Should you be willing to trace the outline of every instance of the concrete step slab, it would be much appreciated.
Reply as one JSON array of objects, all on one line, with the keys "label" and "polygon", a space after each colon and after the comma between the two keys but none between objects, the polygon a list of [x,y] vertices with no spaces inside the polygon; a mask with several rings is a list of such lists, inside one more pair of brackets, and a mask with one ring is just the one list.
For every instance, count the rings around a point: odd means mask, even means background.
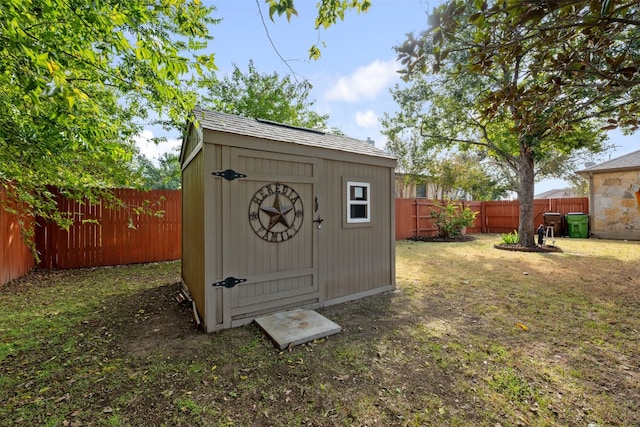
[{"label": "concrete step slab", "polygon": [[296,309],[294,310],[280,312],[259,317],[255,319],[256,323],[274,340],[281,350],[293,346],[308,342],[331,335],[335,334],[341,331],[341,327],[315,311],[307,309]]}]

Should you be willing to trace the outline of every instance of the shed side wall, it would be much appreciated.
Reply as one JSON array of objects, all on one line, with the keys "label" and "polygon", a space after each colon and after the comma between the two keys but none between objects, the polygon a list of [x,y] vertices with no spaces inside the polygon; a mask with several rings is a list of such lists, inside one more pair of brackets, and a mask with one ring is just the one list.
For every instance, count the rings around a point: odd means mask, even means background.
[{"label": "shed side wall", "polygon": [[182,278],[195,302],[199,313],[204,316],[205,310],[204,279],[204,259],[205,255],[204,236],[204,182],[203,178],[204,164],[204,156],[201,150],[186,167],[182,174],[182,216],[183,220],[182,237]]}]

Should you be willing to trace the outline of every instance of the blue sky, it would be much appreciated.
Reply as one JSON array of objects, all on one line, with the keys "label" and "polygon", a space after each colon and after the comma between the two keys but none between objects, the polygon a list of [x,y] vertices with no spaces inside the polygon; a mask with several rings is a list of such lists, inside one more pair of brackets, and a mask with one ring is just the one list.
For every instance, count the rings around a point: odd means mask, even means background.
[{"label": "blue sky", "polygon": [[[248,61],[252,59],[259,73],[270,74],[276,71],[282,76],[293,72],[299,80],[306,80],[313,85],[310,97],[319,113],[330,115],[329,126],[338,128],[349,136],[360,139],[372,138],[378,147],[384,148],[386,140],[380,133],[381,127],[378,120],[385,112],[392,113],[397,108],[388,90],[399,81],[393,47],[402,43],[406,33],[421,31],[427,27],[427,15],[440,0],[372,0],[372,6],[367,13],[348,12],[343,21],[328,29],[314,30],[317,0],[296,0],[297,17],[293,16],[289,23],[284,16],[275,18],[275,23],[268,18],[268,9],[262,0],[219,0],[214,2],[216,9],[215,16],[223,21],[210,29],[214,39],[208,47],[215,55],[215,60],[221,76],[230,74],[235,63],[241,70],[247,70]],[[612,142],[621,147],[610,155],[613,158],[639,149],[638,136],[626,137],[615,131],[610,134]],[[142,143],[141,151],[151,158],[180,144],[174,140],[160,146]],[[566,186],[562,181],[553,180],[536,184],[536,193]],[[321,59],[313,61],[308,59],[308,50],[315,43],[322,49]],[[258,10],[258,4],[262,11],[266,30]],[[177,135],[165,135],[176,139]],[[152,129],[145,136],[151,136]]]}]

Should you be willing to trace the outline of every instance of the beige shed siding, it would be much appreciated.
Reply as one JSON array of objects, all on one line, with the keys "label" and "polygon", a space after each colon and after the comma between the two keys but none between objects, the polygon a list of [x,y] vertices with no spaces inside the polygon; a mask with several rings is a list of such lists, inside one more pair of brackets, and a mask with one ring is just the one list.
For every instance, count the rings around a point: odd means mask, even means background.
[{"label": "beige shed siding", "polygon": [[382,157],[373,157],[360,154],[343,151],[335,151],[324,148],[303,146],[280,141],[264,140],[257,139],[249,136],[230,134],[224,134],[208,130],[204,130],[204,140],[205,144],[219,144],[223,143],[226,146],[276,153],[281,153],[294,156],[312,157],[322,159],[334,160],[358,164],[380,166],[395,168],[396,160]]},{"label": "beige shed siding", "polygon": [[204,281],[206,307],[205,322],[208,332],[218,329],[230,327],[228,319],[228,289],[211,286],[215,282],[224,278],[222,268],[224,259],[223,234],[232,230],[224,230],[223,217],[223,210],[229,208],[223,204],[223,179],[215,178],[211,173],[224,170],[224,158],[228,156],[228,148],[218,145],[206,143],[206,134],[205,132],[204,159],[204,172],[203,179],[205,183],[204,201],[205,223],[203,230],[205,241],[205,262],[204,267],[205,283]]},{"label": "beige shed siding", "polygon": [[[238,253],[230,255],[237,256],[240,261],[236,264],[239,270],[243,270],[245,275],[252,276],[269,269],[285,270],[290,269],[294,265],[301,265],[310,266],[311,251],[298,251],[291,240],[275,244],[261,239],[244,224],[248,221],[248,204],[258,189],[275,181],[286,182],[303,177],[310,178],[302,181],[310,181],[313,165],[296,163],[292,165],[281,161],[265,159],[258,159],[242,155],[237,158],[241,161],[238,170],[248,175],[253,181],[243,180],[238,180],[234,186],[238,199],[244,201],[247,205],[240,206],[236,212],[230,216],[231,223],[230,228],[234,234],[233,239],[243,243]],[[312,241],[312,235],[300,233],[295,238],[305,240]],[[268,175],[268,170],[278,170],[277,175],[266,176],[262,179],[261,174]],[[254,155],[259,156],[260,152],[256,151]],[[268,294],[268,289],[261,291]],[[266,259],[263,254],[269,254]],[[296,188],[299,193],[303,190]]]},{"label": "beige shed siding", "polygon": [[[207,125],[202,133],[191,130],[190,136],[183,144],[183,279],[189,288],[208,332],[248,323],[257,315],[301,306],[320,307],[363,297],[391,289],[395,286],[394,205],[394,158],[357,140],[270,125],[234,116],[212,114],[203,116],[202,124]],[[266,232],[265,211],[254,199],[276,204],[275,193],[293,203],[302,200],[303,207],[296,207],[303,220],[295,235],[282,241],[266,241],[256,225]],[[370,183],[371,222],[364,224],[346,224],[346,181]],[[228,169],[248,176],[229,181],[211,174]],[[246,280],[231,288],[211,285],[231,277]],[[273,185],[288,185],[299,197],[289,198]],[[277,225],[269,238],[282,234]],[[322,218],[321,229],[313,220]],[[258,192],[267,185],[265,193]],[[256,211],[260,222],[256,223]]]},{"label": "beige shed siding", "polygon": [[257,158],[255,153],[252,154],[238,155],[238,169],[250,173],[254,176],[263,174],[274,175],[274,170],[276,175],[283,177],[280,179],[284,181],[289,177],[304,177],[313,178],[313,163],[302,163],[271,159]]},{"label": "beige shed siding", "polygon": [[205,242],[203,230],[205,226],[204,215],[204,189],[203,172],[204,156],[202,150],[184,169],[182,175],[182,216],[183,220],[182,233],[182,277],[196,303],[199,313],[205,313],[204,300],[204,286]]},{"label": "beige shed siding", "polygon": [[234,260],[224,265],[230,268],[230,273],[243,272],[247,282],[232,289],[232,324],[240,323],[245,319],[287,305],[317,300],[318,285],[316,267],[314,260],[314,238],[310,218],[304,218],[301,228],[293,239],[278,243],[268,242],[257,236],[247,225],[249,218],[248,214],[250,201],[260,189],[275,182],[283,183],[295,189],[303,201],[303,208],[310,209],[316,179],[314,175],[317,171],[317,159],[233,147],[231,151],[231,161],[234,169],[248,176],[231,185],[233,192],[231,204],[237,209],[236,214],[230,216],[229,228],[238,231],[234,238],[234,253],[229,254]]},{"label": "beige shed siding", "polygon": [[188,132],[188,135],[181,149],[180,157],[181,165],[185,166],[184,165],[189,163],[191,157],[195,155],[197,151],[201,148],[200,145],[202,142],[202,130],[190,125]]},{"label": "beige shed siding", "polygon": [[640,240],[640,171],[636,170],[597,173],[593,173],[592,219],[591,224],[592,228],[591,232],[597,237],[606,238],[618,238]]},{"label": "beige shed siding", "polygon": [[[328,208],[322,210],[326,216],[320,239],[321,251],[325,251],[325,261],[321,262],[322,278],[326,284],[326,299],[329,303],[333,300],[342,299],[351,295],[373,293],[375,290],[394,285],[392,266],[393,262],[391,211],[389,207],[390,201],[386,196],[392,193],[389,168],[334,161],[325,161]],[[346,183],[347,179],[371,183],[371,223],[353,226],[344,226],[346,211]]]}]

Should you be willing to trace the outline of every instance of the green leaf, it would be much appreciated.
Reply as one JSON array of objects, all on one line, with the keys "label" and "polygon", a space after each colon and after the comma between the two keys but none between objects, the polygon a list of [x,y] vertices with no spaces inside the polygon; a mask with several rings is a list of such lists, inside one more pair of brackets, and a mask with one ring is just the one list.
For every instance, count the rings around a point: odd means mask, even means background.
[{"label": "green leaf", "polygon": [[318,60],[321,56],[321,52],[316,45],[313,45],[309,50],[309,58],[314,60]]},{"label": "green leaf", "polygon": [[484,15],[480,12],[472,14],[468,19],[470,23],[476,23],[481,16],[483,16]]}]

